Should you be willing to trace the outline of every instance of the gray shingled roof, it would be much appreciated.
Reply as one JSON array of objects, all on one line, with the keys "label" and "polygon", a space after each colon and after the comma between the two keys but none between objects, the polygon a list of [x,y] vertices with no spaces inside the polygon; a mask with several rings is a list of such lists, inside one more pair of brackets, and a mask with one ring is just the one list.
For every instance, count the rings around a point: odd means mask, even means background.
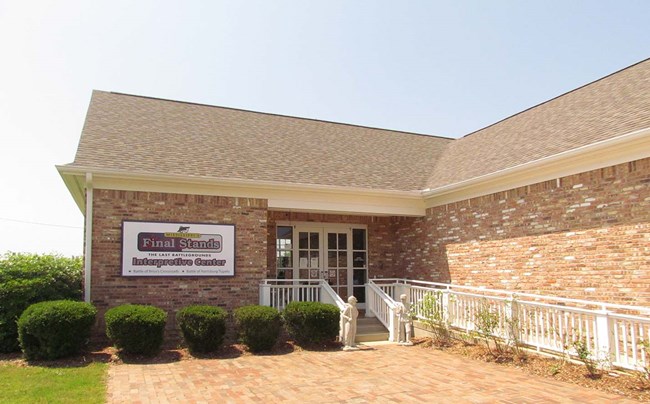
[{"label": "gray shingled roof", "polygon": [[522,112],[453,142],[436,164],[427,183],[427,187],[432,189],[466,180],[518,165],[642,129],[650,127],[650,58],[644,61]]},{"label": "gray shingled roof", "polygon": [[522,112],[458,140],[307,119],[99,91],[93,93],[75,160],[70,166],[153,174],[172,174],[195,177],[240,179],[406,191],[440,187],[483,175],[641,129],[650,127],[650,58],[597,81]]},{"label": "gray shingled roof", "polygon": [[159,173],[203,177],[242,179],[408,191],[421,189],[430,173],[431,161],[438,159],[451,139],[262,113],[98,91],[94,90],[75,160],[71,165],[113,170],[125,170],[136,173]]}]

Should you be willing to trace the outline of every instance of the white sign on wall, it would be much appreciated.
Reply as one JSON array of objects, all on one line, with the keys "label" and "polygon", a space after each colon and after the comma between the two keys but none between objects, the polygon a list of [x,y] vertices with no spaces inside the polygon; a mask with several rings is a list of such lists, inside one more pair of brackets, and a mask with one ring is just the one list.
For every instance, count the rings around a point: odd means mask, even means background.
[{"label": "white sign on wall", "polygon": [[122,276],[233,276],[235,268],[235,226],[207,224],[123,221],[122,228]]}]

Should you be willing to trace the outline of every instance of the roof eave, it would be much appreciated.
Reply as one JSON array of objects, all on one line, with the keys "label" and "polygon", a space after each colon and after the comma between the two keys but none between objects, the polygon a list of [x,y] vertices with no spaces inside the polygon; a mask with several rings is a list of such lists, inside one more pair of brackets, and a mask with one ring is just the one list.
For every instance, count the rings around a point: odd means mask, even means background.
[{"label": "roof eave", "polygon": [[242,179],[194,177],[184,175],[128,172],[119,170],[112,170],[76,165],[56,166],[79,207],[84,212],[84,191],[86,174],[92,174],[94,188],[103,189],[142,191],[259,198],[267,200],[269,209],[339,214],[418,216],[424,215],[424,203],[419,190],[405,191],[333,186],[314,184],[300,184],[271,181],[258,181]]},{"label": "roof eave", "polygon": [[69,166],[65,165],[55,165],[56,168],[74,200],[81,212],[85,214],[85,189],[86,185],[85,176],[85,172],[78,172],[78,173],[69,170]]},{"label": "roof eave", "polygon": [[[193,193],[225,191],[224,196],[249,196],[269,199],[269,208],[300,210],[301,204],[316,210],[322,205],[319,201],[342,199],[340,204],[333,203],[329,206],[340,214],[350,209],[349,213],[371,214],[376,213],[416,216],[424,215],[424,209],[503,191],[644,158],[650,157],[650,127],[619,136],[460,182],[432,189],[408,191],[347,187],[313,184],[302,184],[241,179],[196,177],[172,174],[137,173],[76,165],[61,165],[56,167],[82,213],[85,209],[86,173],[92,173],[99,188],[145,190],[165,192],[180,192],[175,187],[181,186]],[[381,209],[382,202],[390,206],[386,209]]]},{"label": "roof eave", "polygon": [[252,187],[260,189],[280,189],[322,192],[351,193],[365,195],[406,197],[416,199],[421,197],[421,190],[399,190],[341,186],[273,181],[253,180],[222,177],[206,177],[171,174],[146,173],[121,170],[112,170],[88,166],[76,165],[58,165],[57,168],[65,181],[65,176],[80,176],[90,173],[98,176],[137,179],[152,181],[163,181],[168,182],[181,181],[185,183],[210,184],[217,186],[231,186]]},{"label": "roof eave", "polygon": [[430,189],[423,190],[421,194],[425,200],[426,208],[442,205],[537,183],[640,159],[650,157],[650,128],[645,128],[612,138],[576,148],[543,158],[476,177],[463,181]]}]

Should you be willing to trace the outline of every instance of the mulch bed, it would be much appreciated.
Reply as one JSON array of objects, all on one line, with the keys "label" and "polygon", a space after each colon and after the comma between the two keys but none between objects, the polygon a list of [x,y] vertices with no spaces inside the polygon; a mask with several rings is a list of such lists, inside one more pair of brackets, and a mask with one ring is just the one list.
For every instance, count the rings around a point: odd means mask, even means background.
[{"label": "mulch bed", "polygon": [[439,349],[449,353],[461,355],[473,360],[496,363],[500,365],[517,368],[527,373],[600,390],[645,402],[650,402],[650,382],[638,373],[614,371],[604,371],[594,378],[590,375],[585,366],[555,358],[538,355],[534,352],[526,351],[519,359],[513,355],[494,356],[484,345],[476,344],[471,344],[453,339],[449,346],[443,347],[435,346],[430,337],[413,338],[413,343],[427,349]]},{"label": "mulch bed", "polygon": [[304,345],[297,345],[293,340],[280,340],[269,352],[251,353],[246,346],[241,344],[225,344],[215,352],[204,354],[197,353],[191,354],[187,348],[176,348],[164,349],[156,355],[152,357],[122,353],[112,346],[105,346],[95,347],[88,352],[77,356],[57,360],[41,361],[28,361],[24,359],[21,353],[0,354],[0,364],[6,364],[20,367],[31,366],[60,367],[74,367],[85,366],[92,362],[113,363],[117,364],[128,363],[153,364],[177,362],[186,360],[207,359],[230,359],[242,356],[254,355],[258,356],[271,355],[283,355],[300,351],[337,351],[341,349],[341,344],[337,342],[329,342],[320,344]]}]

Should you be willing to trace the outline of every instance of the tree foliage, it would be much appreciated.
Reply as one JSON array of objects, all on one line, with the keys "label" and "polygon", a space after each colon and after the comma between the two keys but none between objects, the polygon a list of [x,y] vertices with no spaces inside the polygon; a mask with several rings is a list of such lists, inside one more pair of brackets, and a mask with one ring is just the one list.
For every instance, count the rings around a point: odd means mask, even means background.
[{"label": "tree foliage", "polygon": [[80,300],[82,296],[82,257],[66,257],[50,254],[40,255],[36,254],[8,253],[0,257],[0,352],[14,352],[19,350],[17,326],[16,322],[24,310],[31,305],[42,301],[55,300]]}]

